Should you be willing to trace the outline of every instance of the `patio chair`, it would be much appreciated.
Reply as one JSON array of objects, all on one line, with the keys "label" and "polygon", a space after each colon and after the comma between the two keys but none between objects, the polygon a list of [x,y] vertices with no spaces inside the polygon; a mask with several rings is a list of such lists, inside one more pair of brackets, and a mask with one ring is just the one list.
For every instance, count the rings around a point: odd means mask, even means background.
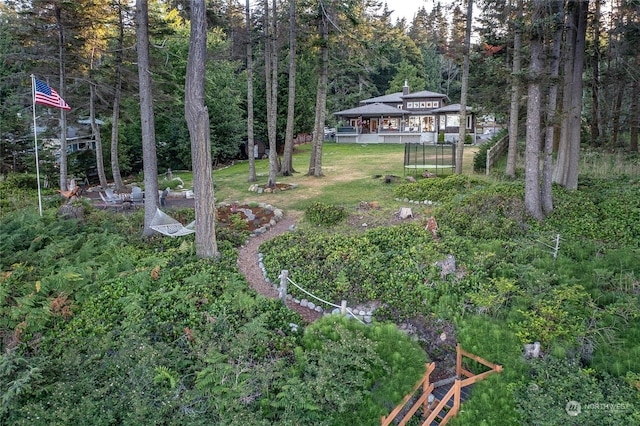
[{"label": "patio chair", "polygon": [[154,216],[151,222],[150,228],[166,236],[175,237],[187,235],[195,232],[194,225],[195,227],[195,221],[192,222],[185,226],[181,223],[157,208]]},{"label": "patio chair", "polygon": [[120,200],[113,193],[113,191],[109,192],[108,191],[110,190],[106,190],[103,195],[103,191],[99,192],[100,198],[107,204],[117,204]]},{"label": "patio chair", "polygon": [[144,202],[144,193],[140,187],[135,186],[132,188],[131,197],[131,201],[134,205],[139,204],[143,204]]},{"label": "patio chair", "polygon": [[117,203],[122,201],[122,197],[116,194],[111,188],[108,188],[104,190],[104,194],[106,195],[107,199],[108,202],[112,204]]}]

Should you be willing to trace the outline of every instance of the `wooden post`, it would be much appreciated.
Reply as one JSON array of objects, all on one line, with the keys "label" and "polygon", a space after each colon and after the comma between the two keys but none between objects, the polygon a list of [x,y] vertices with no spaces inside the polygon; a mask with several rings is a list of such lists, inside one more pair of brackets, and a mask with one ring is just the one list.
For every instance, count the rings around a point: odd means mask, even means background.
[{"label": "wooden post", "polygon": [[286,304],[287,288],[288,270],[282,270],[280,276],[280,287],[278,288],[279,296],[282,302]]},{"label": "wooden post", "polygon": [[[431,370],[430,369],[431,365],[430,364],[426,364],[426,373],[424,377],[423,386],[423,394],[427,392],[430,385],[430,374]],[[426,418],[428,414],[428,410],[430,410],[430,402],[428,397],[428,395],[423,404],[423,418]]]},{"label": "wooden post", "polygon": [[456,379],[454,383],[454,403],[452,408],[453,416],[457,416],[458,413],[460,409],[461,389],[461,380],[457,379]]},{"label": "wooden post", "polygon": [[462,356],[460,344],[456,344],[456,375],[459,379],[460,378],[462,374]]},{"label": "wooden post", "polygon": [[340,310],[342,315],[346,315],[347,313],[347,301],[342,299],[341,306]]}]

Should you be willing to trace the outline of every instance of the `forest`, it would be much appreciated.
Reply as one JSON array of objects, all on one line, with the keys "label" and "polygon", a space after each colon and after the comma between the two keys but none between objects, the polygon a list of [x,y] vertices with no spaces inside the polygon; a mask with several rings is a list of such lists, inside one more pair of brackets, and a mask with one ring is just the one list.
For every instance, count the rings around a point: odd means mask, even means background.
[{"label": "forest", "polygon": [[[76,2],[3,0],[0,13],[0,424],[376,425],[412,388],[429,362],[446,363],[455,352],[455,344],[502,366],[502,371],[475,385],[453,425],[640,424],[640,285],[638,279],[640,208],[638,169],[640,5],[635,1],[585,1],[507,0],[425,2],[411,21],[391,19],[392,3],[375,0],[156,1],[82,0]],[[505,129],[483,146],[466,147],[453,175],[404,180],[398,146],[344,146],[323,140],[324,129],[339,126],[332,112],[355,107],[359,100],[400,91],[404,85],[444,94]],[[338,315],[327,315],[309,324],[280,301],[259,296],[238,269],[240,251],[250,237],[240,215],[225,226],[213,222],[214,200],[256,202],[248,182],[272,184],[277,180],[297,184],[291,194],[260,195],[298,220],[295,228],[260,245],[264,273],[274,280],[286,268],[296,282],[327,299],[376,306],[373,324],[366,326]],[[183,223],[196,219],[196,236],[167,239],[150,232],[149,221],[158,201],[154,194],[171,170],[208,203],[171,211]],[[149,196],[143,209],[123,214],[95,207],[91,199],[63,200],[56,191],[68,190],[69,177],[120,190],[139,181]],[[72,110],[33,106],[31,75],[56,89]],[[503,137],[509,141],[504,158],[485,175],[483,154]],[[33,135],[61,144],[41,147],[37,180]],[[248,156],[257,140],[272,148],[267,159]],[[83,125],[92,149],[71,150]],[[412,221],[398,221],[396,212],[409,204],[414,210]],[[436,265],[455,257],[455,273],[445,274]],[[542,356],[524,356],[524,346],[538,342]],[[83,214],[72,219],[60,213],[71,204]],[[311,135],[312,142],[293,146],[295,135]],[[44,212],[36,210],[43,183]],[[427,231],[433,217],[440,226]]]}]

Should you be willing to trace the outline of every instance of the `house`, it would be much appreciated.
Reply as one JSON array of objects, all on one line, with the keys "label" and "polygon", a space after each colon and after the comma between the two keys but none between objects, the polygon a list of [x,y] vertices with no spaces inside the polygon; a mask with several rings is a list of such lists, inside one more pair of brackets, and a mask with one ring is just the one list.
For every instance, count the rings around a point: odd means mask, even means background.
[{"label": "house", "polygon": [[[91,121],[88,119],[80,119],[76,122],[80,125],[68,125],[66,141],[68,154],[79,151],[90,150],[95,150],[96,144],[94,136],[91,127]],[[43,146],[54,151],[57,158],[60,158],[60,149],[61,143],[59,134],[54,137],[48,136],[50,130],[48,126],[45,125],[36,127],[37,135],[41,139]],[[97,125],[100,126],[104,124],[103,120],[95,119]],[[31,129],[33,132],[33,125]]]},{"label": "house", "polygon": [[[411,93],[406,82],[403,91],[360,101],[360,107],[345,110],[334,113],[342,124],[337,128],[336,139],[337,143],[436,143],[441,133],[447,143],[458,141],[460,120],[460,104],[446,105],[446,95],[429,91]],[[466,126],[467,132],[475,140],[475,128],[476,120],[471,108],[467,106]]]}]

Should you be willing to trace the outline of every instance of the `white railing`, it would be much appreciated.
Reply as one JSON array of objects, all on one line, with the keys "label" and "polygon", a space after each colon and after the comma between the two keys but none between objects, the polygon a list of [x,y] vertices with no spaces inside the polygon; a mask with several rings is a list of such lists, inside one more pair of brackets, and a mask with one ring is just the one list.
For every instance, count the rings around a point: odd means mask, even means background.
[{"label": "white railing", "polygon": [[346,315],[348,314],[362,323],[365,324],[351,309],[347,307],[347,302],[343,299],[340,306],[325,300],[318,297],[303,288],[290,279],[288,275],[288,270],[282,270],[280,276],[280,287],[277,288],[278,292],[278,296],[285,304],[287,297],[287,289],[288,283],[290,283],[303,293],[316,300],[327,305],[335,308],[339,308],[342,315]]}]

